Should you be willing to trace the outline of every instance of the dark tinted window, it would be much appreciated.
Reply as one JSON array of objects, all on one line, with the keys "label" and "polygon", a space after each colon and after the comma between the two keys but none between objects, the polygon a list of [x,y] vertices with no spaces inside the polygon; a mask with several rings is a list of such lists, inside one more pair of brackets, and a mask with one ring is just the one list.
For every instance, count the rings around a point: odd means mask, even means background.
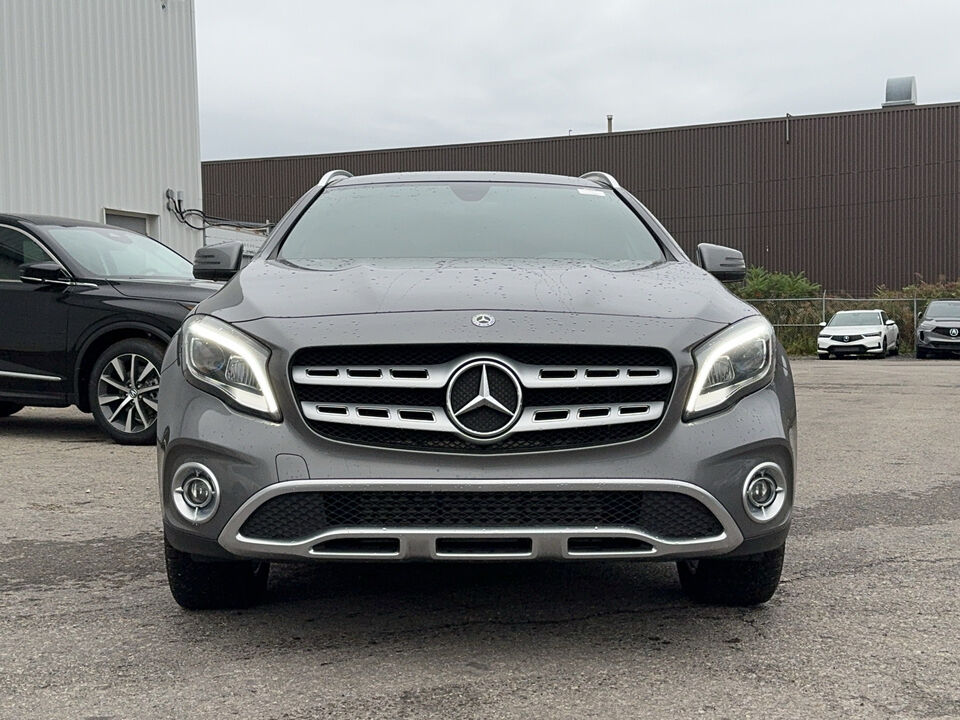
[{"label": "dark tinted window", "polygon": [[0,280],[19,280],[19,270],[21,265],[38,262],[50,261],[50,257],[46,253],[36,242],[23,232],[5,227],[0,227]]},{"label": "dark tinted window", "polygon": [[610,190],[574,186],[507,183],[452,182],[448,183],[411,183],[332,187],[319,196],[289,233],[278,255],[286,259],[388,258],[478,258],[579,259],[651,263],[665,258],[659,245],[642,221]]}]

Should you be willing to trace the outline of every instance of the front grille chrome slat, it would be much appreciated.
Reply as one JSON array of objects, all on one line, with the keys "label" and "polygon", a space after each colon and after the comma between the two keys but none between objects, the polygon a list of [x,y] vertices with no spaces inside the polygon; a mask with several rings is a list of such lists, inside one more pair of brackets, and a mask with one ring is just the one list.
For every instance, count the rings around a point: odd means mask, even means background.
[{"label": "front grille chrome slat", "polygon": [[426,452],[451,452],[469,454],[496,454],[590,448],[638,439],[654,431],[664,416],[674,391],[676,372],[673,357],[666,349],[628,346],[500,344],[431,344],[423,345],[336,346],[304,348],[294,353],[290,363],[290,380],[305,423],[325,439],[366,446]]},{"label": "front grille chrome slat", "polygon": [[[302,402],[301,407],[307,419],[321,422],[414,430],[424,430],[457,433],[457,428],[448,418],[443,408],[435,407],[409,407],[385,405],[333,404]],[[604,405],[574,405],[559,407],[526,407],[516,423],[501,439],[512,433],[653,421],[662,417],[665,403],[657,401],[646,403],[631,403]]]},{"label": "front grille chrome slat", "polygon": [[665,385],[673,382],[673,369],[667,366],[578,366],[532,365],[509,360],[495,354],[486,354],[459,358],[452,362],[437,365],[355,366],[295,366],[292,370],[293,382],[298,385],[387,387],[394,388],[443,388],[457,368],[473,359],[483,357],[509,362],[525,388],[532,389],[551,388]]}]

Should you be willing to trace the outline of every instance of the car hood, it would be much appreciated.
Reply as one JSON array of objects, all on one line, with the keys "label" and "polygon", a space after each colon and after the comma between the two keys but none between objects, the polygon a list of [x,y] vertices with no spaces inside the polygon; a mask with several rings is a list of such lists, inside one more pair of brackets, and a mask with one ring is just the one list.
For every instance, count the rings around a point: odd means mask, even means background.
[{"label": "car hood", "polygon": [[220,293],[203,303],[197,312],[214,314],[230,322],[244,322],[264,318],[306,318],[326,316],[447,311],[510,311],[641,317],[668,319],[695,318],[709,322],[727,324],[757,312],[725,290],[715,278],[688,262],[664,262],[644,267],[605,266],[579,261],[486,261],[468,260],[410,261],[328,261],[328,262],[294,266],[283,261],[254,261],[230,281]]},{"label": "car hood", "polygon": [[159,280],[134,278],[132,279],[109,279],[110,284],[121,294],[130,297],[136,298],[170,300],[196,304],[208,298],[222,287],[222,283],[196,280]]},{"label": "car hood", "polygon": [[882,332],[885,326],[879,325],[873,326],[829,326],[820,329],[820,334],[833,336],[842,335],[864,335],[868,333]]}]

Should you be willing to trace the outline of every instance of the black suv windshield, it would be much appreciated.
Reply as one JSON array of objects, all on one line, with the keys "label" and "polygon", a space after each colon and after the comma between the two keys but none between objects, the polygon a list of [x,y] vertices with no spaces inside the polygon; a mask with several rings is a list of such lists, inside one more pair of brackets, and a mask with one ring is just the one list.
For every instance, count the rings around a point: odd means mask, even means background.
[{"label": "black suv windshield", "polygon": [[610,190],[575,186],[517,183],[450,182],[359,185],[328,188],[316,199],[292,229],[279,251],[279,258],[294,260],[365,258],[496,258],[604,260],[647,264],[665,259],[659,244],[641,220]]},{"label": "black suv windshield", "polygon": [[930,303],[924,314],[924,318],[949,319],[960,319],[960,301],[948,302],[950,301],[935,301]]},{"label": "black suv windshield", "polygon": [[859,326],[878,325],[882,324],[879,313],[875,311],[856,311],[852,312],[839,313],[833,316],[828,325],[831,326]]},{"label": "black suv windshield", "polygon": [[183,279],[192,277],[192,264],[187,260],[161,243],[144,236],[121,229],[91,226],[48,226],[44,228],[85,272],[90,277],[157,277]]}]

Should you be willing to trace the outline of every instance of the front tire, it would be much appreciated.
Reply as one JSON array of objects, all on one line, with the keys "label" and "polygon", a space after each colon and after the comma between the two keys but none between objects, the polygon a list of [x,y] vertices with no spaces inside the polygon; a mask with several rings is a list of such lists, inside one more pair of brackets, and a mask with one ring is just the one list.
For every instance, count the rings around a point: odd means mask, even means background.
[{"label": "front tire", "polygon": [[702,603],[733,606],[751,606],[764,603],[772,597],[779,584],[783,562],[785,545],[772,550],[756,554],[730,558],[691,560],[682,560],[677,563],[679,577],[682,589],[691,599]]},{"label": "front tire", "polygon": [[818,358],[821,360],[827,360],[831,357],[829,353],[818,352]]},{"label": "front tire", "polygon": [[89,406],[98,426],[118,444],[145,445],[156,443],[157,399],[164,348],[154,342],[139,338],[130,338],[111,345],[99,356],[92,369],[88,388]]},{"label": "front tire", "polygon": [[900,344],[899,337],[890,351],[890,355],[895,356],[899,356]]},{"label": "front tire", "polygon": [[916,348],[916,359],[927,359],[931,357],[930,352],[926,350],[921,348]]},{"label": "front tire", "polygon": [[6,402],[0,402],[0,418],[4,417],[8,417],[22,410],[24,406],[18,404]]},{"label": "front tire", "polygon": [[173,547],[165,538],[164,543],[166,569],[170,590],[176,602],[182,607],[189,610],[243,608],[252,606],[261,600],[265,594],[269,572],[269,562],[239,561],[200,561]]}]

